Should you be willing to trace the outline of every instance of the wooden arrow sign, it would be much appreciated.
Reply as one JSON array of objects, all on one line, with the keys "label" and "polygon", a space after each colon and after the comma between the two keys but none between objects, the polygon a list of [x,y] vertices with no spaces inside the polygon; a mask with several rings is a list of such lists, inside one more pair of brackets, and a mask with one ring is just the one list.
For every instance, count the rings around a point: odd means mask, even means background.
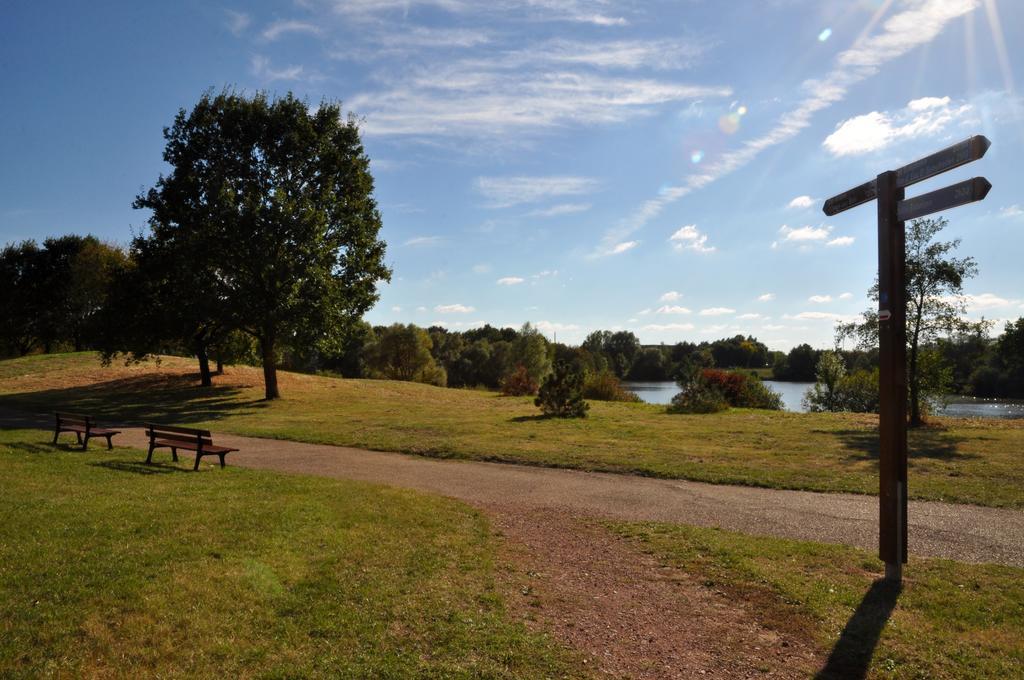
[{"label": "wooden arrow sign", "polygon": [[915,197],[897,202],[897,214],[898,220],[903,221],[909,220],[933,213],[984,199],[992,186],[984,177],[976,177],[971,179]]},{"label": "wooden arrow sign", "polygon": [[[903,188],[915,184],[983,157],[992,143],[984,135],[976,135],[926,157],[913,162],[896,170],[896,187]],[[824,213],[829,217],[877,198],[876,180],[872,180],[828,199],[824,205]]]},{"label": "wooden arrow sign", "polygon": [[824,212],[827,216],[831,216],[875,199],[877,195],[876,183],[875,179],[865,183],[830,198],[826,200],[823,208]]},{"label": "wooden arrow sign", "polygon": [[992,143],[983,135],[975,135],[961,142],[897,169],[897,187],[906,187],[943,173],[983,157]]}]

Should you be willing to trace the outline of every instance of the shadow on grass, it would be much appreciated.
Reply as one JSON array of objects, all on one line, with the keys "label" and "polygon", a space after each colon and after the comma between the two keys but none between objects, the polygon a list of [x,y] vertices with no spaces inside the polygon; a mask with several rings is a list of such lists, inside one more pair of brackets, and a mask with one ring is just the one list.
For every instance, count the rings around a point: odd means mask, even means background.
[{"label": "shadow on grass", "polygon": [[[10,442],[3,444],[3,447],[19,453],[44,454],[51,454],[61,450],[62,448],[55,447],[48,441],[44,443],[22,442]],[[72,449],[62,449],[70,452]]]},{"label": "shadow on grass", "polygon": [[[231,386],[198,387],[194,375],[142,375],[107,381],[85,386],[18,393],[0,396],[0,406],[23,410],[46,411],[58,410],[91,415],[103,425],[121,426],[128,425],[140,425],[146,422],[185,424],[214,420],[249,409],[265,407],[266,403],[261,400],[241,400],[242,389]],[[29,414],[22,416],[8,416],[9,419],[37,423],[43,422]],[[47,421],[45,426],[52,428],[52,421]]]},{"label": "shadow on grass", "polygon": [[873,583],[847,623],[831,652],[825,666],[815,677],[819,680],[860,679],[866,677],[881,634],[895,607],[902,587],[897,583],[879,579]]},{"label": "shadow on grass", "polygon": [[520,423],[525,422],[531,422],[551,420],[555,417],[543,414],[537,414],[539,415],[519,416],[510,418],[510,422]]},{"label": "shadow on grass", "polygon": [[147,464],[141,461],[106,460],[89,464],[94,466],[121,472],[126,472],[143,475],[147,475],[181,473],[186,473],[191,471],[182,468],[164,464],[156,463]]},{"label": "shadow on grass", "polygon": [[[965,437],[955,436],[941,430],[927,429],[910,430],[908,441],[908,459],[965,460],[979,457],[975,454],[965,453],[959,450],[959,445],[966,441]],[[850,461],[877,461],[879,457],[879,435],[877,430],[839,430],[828,432],[837,438],[850,453],[845,457]]]}]

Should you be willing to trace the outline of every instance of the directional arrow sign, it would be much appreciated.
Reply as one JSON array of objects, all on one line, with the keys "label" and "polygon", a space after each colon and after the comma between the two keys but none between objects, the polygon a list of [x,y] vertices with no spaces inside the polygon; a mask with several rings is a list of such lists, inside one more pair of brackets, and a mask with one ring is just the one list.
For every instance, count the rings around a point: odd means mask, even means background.
[{"label": "directional arrow sign", "polygon": [[[896,183],[897,188],[903,188],[925,180],[983,157],[992,143],[984,135],[975,135],[963,141],[900,168],[896,172],[897,176]],[[875,180],[872,180],[828,199],[824,205],[824,214],[831,216],[875,199],[877,195]]]},{"label": "directional arrow sign", "polygon": [[867,182],[828,199],[824,205],[824,212],[827,216],[831,216],[875,199],[877,195],[876,184],[875,179]]},{"label": "directional arrow sign", "polygon": [[984,199],[992,186],[984,177],[977,177],[922,195],[901,201],[897,205],[897,216],[900,221],[910,220],[922,216]]}]

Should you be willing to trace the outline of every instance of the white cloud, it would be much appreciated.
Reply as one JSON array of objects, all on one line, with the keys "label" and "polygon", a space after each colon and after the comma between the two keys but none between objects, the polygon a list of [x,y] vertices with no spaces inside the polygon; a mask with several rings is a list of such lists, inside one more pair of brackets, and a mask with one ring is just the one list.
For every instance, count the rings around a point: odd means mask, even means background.
[{"label": "white cloud", "polygon": [[782,241],[787,242],[818,242],[826,240],[831,233],[833,227],[829,226],[815,227],[808,225],[798,228],[792,228],[787,225],[783,225],[778,231],[782,236]]},{"label": "white cloud", "polygon": [[396,313],[400,313],[402,311],[402,307],[397,305],[391,307],[391,311]]},{"label": "white cloud", "polygon": [[853,298],[853,294],[849,292],[844,292],[837,297],[841,300],[846,300],[851,299]]},{"label": "white cloud", "polygon": [[322,30],[319,26],[306,22],[291,20],[280,20],[272,23],[262,32],[262,36],[265,40],[270,41],[276,40],[283,35],[291,33],[302,33],[314,35],[319,35]]},{"label": "white cloud", "polygon": [[673,302],[678,300],[682,298],[682,294],[676,291],[669,291],[660,296],[659,300],[663,302]]},{"label": "white cloud", "polygon": [[580,326],[576,324],[553,322],[544,320],[534,323],[535,327],[543,333],[567,332],[580,330]]},{"label": "white cloud", "polygon": [[972,104],[962,103],[952,104],[949,97],[926,97],[910,101],[904,109],[890,112],[875,111],[848,119],[837,124],[835,131],[824,140],[823,145],[833,156],[860,155],[883,149],[900,140],[940,135],[951,124],[964,121],[968,116],[975,118]]},{"label": "white cloud", "polygon": [[1021,303],[1021,300],[1005,298],[991,293],[983,293],[979,294],[964,294],[963,298],[967,305],[969,311],[975,312],[1008,307],[1015,306]]},{"label": "white cloud", "polygon": [[641,330],[654,332],[667,331],[689,331],[694,330],[695,326],[690,323],[672,323],[668,324],[649,324],[642,327]]},{"label": "white cloud", "polygon": [[403,243],[403,246],[409,246],[414,247],[435,245],[443,241],[443,237],[434,235],[436,236],[421,236],[410,238]]},{"label": "white cloud", "polygon": [[837,55],[832,70],[822,79],[805,81],[803,87],[807,95],[796,107],[781,115],[772,129],[760,136],[744,142],[738,149],[724,153],[719,159],[685,178],[680,185],[663,188],[656,197],[645,202],[631,215],[614,228],[607,231],[603,239],[604,244],[620,241],[645,225],[663,211],[665,207],[745,166],[766,150],[791,139],[810,125],[814,114],[844,99],[854,85],[876,74],[883,65],[936,38],[950,22],[976,9],[981,0],[913,0],[902,11],[887,17],[878,33],[870,34],[875,24],[873,20],[851,47]]},{"label": "white cloud", "polygon": [[517,285],[523,283],[526,279],[519,277],[511,276],[509,277],[504,277],[497,280],[497,285],[510,286]]},{"label": "white cloud", "polygon": [[736,318],[739,320],[748,320],[761,319],[763,315],[756,313],[746,313],[737,316]]},{"label": "white cloud", "polygon": [[519,176],[515,177],[479,177],[476,182],[476,189],[491,201],[490,207],[503,208],[525,203],[531,203],[555,197],[577,195],[590,193],[598,188],[599,182],[593,178],[574,176]]},{"label": "white cloud", "polygon": [[492,269],[491,265],[484,263],[473,265],[472,269],[473,273],[482,274],[489,273]]},{"label": "white cloud", "polygon": [[810,311],[806,311],[793,315],[784,315],[783,319],[800,320],[840,320],[845,318],[842,314],[828,312]]},{"label": "white cloud", "polygon": [[614,245],[611,249],[607,254],[613,255],[620,254],[632,249],[638,245],[639,245],[639,241],[628,241]]},{"label": "white cloud", "polygon": [[766,302],[774,300],[776,296],[774,293],[766,293],[759,296],[757,300],[761,302]]},{"label": "white cloud", "polygon": [[806,209],[812,207],[814,200],[808,194],[796,197],[789,202],[788,208],[793,209]]},{"label": "white cloud", "polygon": [[538,209],[527,213],[528,216],[537,217],[553,217],[583,212],[590,210],[592,206],[590,203],[564,203],[555,205],[545,209]]},{"label": "white cloud", "polygon": [[251,16],[246,13],[234,10],[226,9],[225,14],[227,17],[227,27],[230,32],[236,36],[240,36],[251,24]]},{"label": "white cloud", "polygon": [[832,295],[814,295],[809,298],[810,302],[818,304],[832,302]]},{"label": "white cloud", "polygon": [[279,80],[299,80],[306,77],[304,69],[301,65],[294,65],[278,69],[272,67],[269,59],[259,55],[251,57],[251,70],[254,75],[266,81],[272,82]]},{"label": "white cloud", "polygon": [[855,242],[855,238],[848,236],[842,236],[829,240],[826,244],[827,247],[845,247],[851,245]]},{"label": "white cloud", "polygon": [[[491,144],[498,142],[523,144],[525,136],[561,128],[613,124],[651,115],[670,104],[712,97],[731,96],[731,88],[675,82],[671,80],[613,74],[586,63],[586,55],[571,64],[563,53],[564,63],[551,63],[551,56],[531,44],[526,57],[502,50],[491,57],[474,56],[460,59],[440,58],[378,74],[379,88],[355,94],[347,103],[366,118],[361,130],[370,135],[477,138]],[[588,55],[600,51],[600,44],[584,46]]]},{"label": "white cloud", "polygon": [[422,313],[428,311],[426,307],[424,306],[418,306],[416,309],[417,312]]},{"label": "white cloud", "polygon": [[434,311],[438,313],[445,314],[456,313],[460,314],[465,313],[471,313],[475,311],[475,307],[458,304],[450,304],[448,305],[438,305],[434,307]]},{"label": "white cloud", "polygon": [[786,325],[772,324],[762,324],[762,329],[770,331],[777,331],[786,329]]},{"label": "white cloud", "polygon": [[715,251],[716,247],[706,245],[708,239],[708,235],[700,232],[695,225],[691,224],[680,228],[670,236],[669,240],[673,245],[676,250],[683,250],[687,249],[702,253],[710,253]]},{"label": "white cloud", "polygon": [[648,308],[646,308],[638,312],[638,315],[641,316],[650,315],[648,314],[652,313],[652,309]]},{"label": "white cloud", "polygon": [[1014,204],[1002,208],[999,212],[999,217],[1006,219],[1019,219],[1024,218],[1024,209],[1018,204]]},{"label": "white cloud", "polygon": [[737,310],[725,307],[713,307],[703,309],[698,313],[702,316],[719,316],[733,314]]},{"label": "white cloud", "polygon": [[662,314],[690,314],[691,310],[685,307],[674,305],[663,305],[656,310],[657,313]]}]

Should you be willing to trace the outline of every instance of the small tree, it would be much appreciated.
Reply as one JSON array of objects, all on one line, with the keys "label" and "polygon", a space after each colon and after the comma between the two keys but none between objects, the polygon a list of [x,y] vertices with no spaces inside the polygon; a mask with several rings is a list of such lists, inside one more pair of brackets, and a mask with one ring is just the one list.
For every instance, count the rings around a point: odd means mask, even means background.
[{"label": "small tree", "polygon": [[835,351],[825,351],[820,354],[816,369],[816,383],[808,390],[803,399],[804,407],[811,411],[838,411],[842,409],[839,399],[838,390],[840,382],[846,374],[846,367],[842,357]]},{"label": "small tree", "polygon": [[437,365],[431,353],[433,342],[426,331],[412,324],[406,325],[396,323],[379,331],[375,340],[365,349],[365,362],[371,377],[397,380],[421,382],[442,386],[446,385],[446,376],[443,368]]},{"label": "small tree", "polygon": [[[927,395],[927,387],[939,391],[943,390],[942,380],[926,380],[922,368],[922,348],[936,341],[939,337],[971,332],[980,326],[965,320],[966,302],[963,292],[964,281],[977,275],[978,267],[973,257],[957,258],[951,255],[960,245],[960,239],[943,242],[934,239],[949,222],[943,218],[914,219],[906,229],[906,272],[908,379],[910,410],[910,425],[917,428],[922,422],[922,397]],[[861,321],[840,325],[837,329],[837,338],[840,342],[849,336],[855,338],[863,349],[872,348],[878,345],[878,323],[876,310],[870,309],[863,313]],[[879,294],[877,278],[868,296],[877,303]],[[930,361],[926,363],[932,376],[944,374]]]},{"label": "small tree", "polygon": [[566,418],[581,418],[586,416],[589,406],[584,400],[582,395],[584,383],[584,376],[582,371],[570,362],[562,361],[555,364],[553,372],[548,375],[541,387],[535,403],[545,415]]}]

